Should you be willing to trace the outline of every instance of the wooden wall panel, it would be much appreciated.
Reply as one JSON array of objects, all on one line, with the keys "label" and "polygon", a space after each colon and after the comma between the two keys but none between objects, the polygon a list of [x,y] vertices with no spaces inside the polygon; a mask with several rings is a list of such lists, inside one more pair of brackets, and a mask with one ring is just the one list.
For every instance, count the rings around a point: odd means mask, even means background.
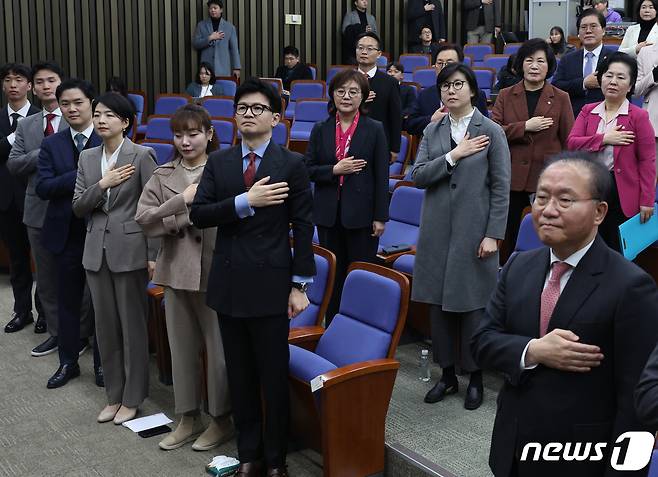
[{"label": "wooden wall panel", "polygon": [[[129,88],[146,90],[150,104],[159,92],[182,92],[195,73],[198,55],[190,45],[196,23],[207,16],[205,0],[1,0],[0,5],[0,65],[11,60],[30,64],[42,59],[53,59],[59,62],[68,74],[89,79],[102,91],[109,76],[117,75],[125,78]],[[237,26],[244,75],[271,76],[281,61],[281,52],[284,46],[293,44],[299,47],[305,60],[317,65],[322,77],[328,65],[340,62],[341,44],[340,26],[345,12],[351,8],[352,0],[225,0],[225,17]],[[405,51],[407,38],[405,15],[405,0],[370,0],[370,12],[376,17],[385,50],[395,57]],[[462,42],[465,35],[462,27],[461,0],[443,0],[450,40]],[[504,29],[521,30],[528,0],[502,0],[504,16]],[[302,26],[285,25],[284,13],[302,14]]]}]

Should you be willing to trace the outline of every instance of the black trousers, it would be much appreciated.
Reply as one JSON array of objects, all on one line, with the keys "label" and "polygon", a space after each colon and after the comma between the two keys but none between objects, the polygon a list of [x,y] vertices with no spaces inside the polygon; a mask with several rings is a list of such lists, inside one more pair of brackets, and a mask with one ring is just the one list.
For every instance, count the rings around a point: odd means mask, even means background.
[{"label": "black trousers", "polygon": [[501,257],[501,263],[504,263],[514,250],[522,218],[521,214],[526,207],[530,205],[530,193],[526,191],[510,191],[509,196],[509,200],[507,224],[505,236],[505,257]]},{"label": "black trousers", "polygon": [[[0,237],[7,247],[10,261],[10,278],[14,299],[14,312],[18,314],[28,314],[32,309],[32,287],[33,279],[31,271],[31,263],[29,242],[26,228],[22,221],[22,214],[13,203],[8,209],[0,212]],[[37,309],[41,308],[37,298]]]},{"label": "black trousers", "polygon": [[343,286],[346,278],[348,268],[351,263],[356,261],[375,262],[378,243],[378,239],[372,236],[372,227],[349,229],[343,226],[340,217],[341,201],[339,201],[336,221],[333,227],[317,226],[319,239],[321,246],[330,250],[336,255],[336,271],[333,294],[327,309],[326,322],[327,327],[337,312],[338,313]]},{"label": "black trousers", "polygon": [[615,173],[611,172],[611,187],[610,194],[607,200],[608,206],[608,211],[603,221],[599,227],[599,234],[610,248],[621,253],[621,248],[619,240],[619,226],[628,219],[623,212],[621,207],[618,190],[614,174]]},{"label": "black trousers", "polygon": [[[284,467],[286,458],[289,424],[289,400],[288,377],[289,352],[288,343],[289,320],[286,315],[244,318],[219,315],[219,322],[224,349],[227,373],[234,418],[237,431],[237,444],[240,463],[244,463],[264,460],[268,467]],[[261,392],[264,400],[265,417],[262,416]]]}]

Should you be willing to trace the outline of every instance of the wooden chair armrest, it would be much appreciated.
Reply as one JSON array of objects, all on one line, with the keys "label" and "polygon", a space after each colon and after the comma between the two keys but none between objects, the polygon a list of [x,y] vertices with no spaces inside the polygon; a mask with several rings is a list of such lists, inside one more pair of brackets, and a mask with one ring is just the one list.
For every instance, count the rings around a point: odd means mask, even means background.
[{"label": "wooden chair armrest", "polygon": [[395,359],[384,358],[384,359],[371,360],[352,364],[322,374],[323,388],[328,388],[339,384],[362,376],[389,371],[397,371],[401,364]]},{"label": "wooden chair armrest", "polygon": [[403,179],[405,175],[403,174],[394,174],[389,176],[389,179],[401,180]]},{"label": "wooden chair armrest", "polygon": [[289,335],[288,342],[306,349],[313,350],[315,346],[323,334],[325,330],[323,327],[317,326],[310,326],[306,327],[293,328],[289,330]]},{"label": "wooden chair armrest", "polygon": [[416,250],[416,246],[412,246],[411,250],[408,250],[403,252],[395,253],[387,255],[381,254],[377,254],[377,258],[381,260],[384,265],[389,266],[398,258],[403,255],[411,254],[415,254]]},{"label": "wooden chair armrest", "polygon": [[150,298],[159,299],[163,298],[164,294],[164,288],[160,286],[156,286],[151,288],[147,288],[147,292]]}]

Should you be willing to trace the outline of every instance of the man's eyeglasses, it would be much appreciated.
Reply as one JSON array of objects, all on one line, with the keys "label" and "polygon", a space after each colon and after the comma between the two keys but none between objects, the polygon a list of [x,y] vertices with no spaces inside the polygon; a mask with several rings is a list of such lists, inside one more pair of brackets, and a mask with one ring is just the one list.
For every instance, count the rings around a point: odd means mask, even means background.
[{"label": "man's eyeglasses", "polygon": [[254,116],[258,116],[262,115],[264,111],[272,111],[272,109],[266,105],[258,104],[249,105],[241,103],[236,106],[235,110],[236,114],[242,116],[246,114],[249,109]]},{"label": "man's eyeglasses", "polygon": [[582,32],[591,31],[595,31],[602,27],[597,23],[597,24],[580,25],[580,26],[579,30]]},{"label": "man's eyeglasses", "polygon": [[369,54],[375,51],[380,51],[380,49],[376,47],[368,46],[357,45],[356,50],[359,52],[366,52]]},{"label": "man's eyeglasses", "polygon": [[334,94],[341,98],[345,97],[346,93],[349,98],[353,98],[361,94],[361,91],[357,89],[350,89],[346,90],[346,89],[341,88],[336,90],[335,89]]},{"label": "man's eyeglasses", "polygon": [[592,201],[599,201],[602,199],[596,198],[587,198],[575,199],[568,197],[555,197],[544,194],[537,194],[534,199],[533,204],[539,207],[545,207],[553,200],[555,200],[556,206],[559,210],[563,210],[564,211],[570,209],[574,203],[581,202]]},{"label": "man's eyeglasses", "polygon": [[437,61],[434,65],[440,69],[441,69],[450,64],[452,64],[455,62],[453,61]]},{"label": "man's eyeglasses", "polygon": [[454,80],[456,81],[442,83],[440,86],[441,91],[448,92],[451,86],[456,90],[461,90],[466,82],[467,81],[459,80]]}]

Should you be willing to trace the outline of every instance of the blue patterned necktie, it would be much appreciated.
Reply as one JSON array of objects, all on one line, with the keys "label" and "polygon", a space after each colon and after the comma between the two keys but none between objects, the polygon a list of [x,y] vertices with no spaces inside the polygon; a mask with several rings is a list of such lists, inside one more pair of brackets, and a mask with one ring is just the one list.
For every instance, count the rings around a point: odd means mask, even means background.
[{"label": "blue patterned necktie", "polygon": [[593,59],[594,55],[593,52],[587,52],[585,56],[586,56],[586,62],[584,70],[583,77],[585,78],[591,74],[592,74],[594,70]]},{"label": "blue patterned necktie", "polygon": [[78,133],[77,135],[76,133],[75,139],[76,147],[79,153],[84,149],[85,145],[85,137],[82,133]]}]

